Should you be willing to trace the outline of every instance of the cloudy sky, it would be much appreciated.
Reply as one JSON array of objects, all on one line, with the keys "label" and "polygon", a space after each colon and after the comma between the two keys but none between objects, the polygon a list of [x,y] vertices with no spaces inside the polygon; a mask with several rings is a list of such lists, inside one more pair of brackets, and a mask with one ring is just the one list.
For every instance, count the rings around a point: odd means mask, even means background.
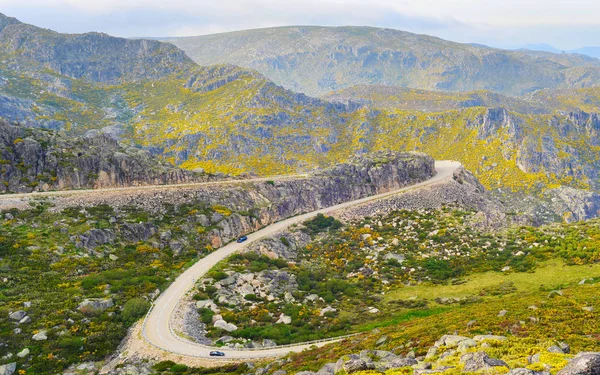
[{"label": "cloudy sky", "polygon": [[244,29],[288,25],[362,25],[386,27],[433,35],[461,42],[473,42],[508,48],[540,43],[547,43],[562,49],[572,49],[584,46],[600,45],[600,1],[596,0],[0,0],[0,11],[23,21],[62,32],[102,31],[112,35],[128,37],[188,36]]}]

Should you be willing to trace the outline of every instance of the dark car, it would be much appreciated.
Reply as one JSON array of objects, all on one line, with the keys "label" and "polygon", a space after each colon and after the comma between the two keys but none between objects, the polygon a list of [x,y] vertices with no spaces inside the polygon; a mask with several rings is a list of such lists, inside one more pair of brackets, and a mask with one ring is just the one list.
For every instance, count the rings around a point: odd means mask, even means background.
[{"label": "dark car", "polygon": [[220,351],[212,351],[208,354],[211,356],[225,356],[225,353]]},{"label": "dark car", "polygon": [[237,239],[238,244],[239,243],[241,243],[247,240],[248,238],[247,236],[243,236]]}]

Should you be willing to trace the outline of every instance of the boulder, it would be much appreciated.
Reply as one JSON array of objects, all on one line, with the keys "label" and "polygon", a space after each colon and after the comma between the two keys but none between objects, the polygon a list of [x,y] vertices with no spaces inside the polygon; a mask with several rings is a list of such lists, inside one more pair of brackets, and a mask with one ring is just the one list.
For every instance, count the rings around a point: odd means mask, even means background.
[{"label": "boulder", "polygon": [[483,341],[503,341],[507,339],[507,337],[506,336],[494,335],[478,335],[473,337],[473,340],[480,342]]},{"label": "boulder", "polygon": [[385,366],[389,369],[393,369],[412,366],[418,364],[417,360],[413,358],[395,358]]},{"label": "boulder", "polygon": [[24,318],[27,314],[28,313],[22,310],[18,310],[20,311],[16,311],[9,314],[9,318],[12,320],[17,321],[19,321]]},{"label": "boulder", "polygon": [[80,303],[77,310],[84,311],[90,310],[95,311],[103,311],[114,306],[113,300],[109,298],[108,299],[90,298]]},{"label": "boulder", "polygon": [[31,322],[31,320],[30,316],[25,316],[25,317],[20,320],[19,319],[19,324],[27,324]]},{"label": "boulder", "polygon": [[456,335],[444,335],[433,345],[439,347],[441,346],[445,346],[449,348],[457,347],[461,342],[468,340],[473,340],[468,337]]},{"label": "boulder", "polygon": [[334,375],[335,373],[335,363],[327,363],[319,369],[316,374],[319,375]]},{"label": "boulder", "polygon": [[5,364],[0,366],[0,375],[13,375],[16,370],[16,362],[11,362],[13,363]]},{"label": "boulder", "polygon": [[276,322],[276,324],[289,324],[292,322],[292,318],[291,317],[286,315],[282,313],[279,318]]},{"label": "boulder", "polygon": [[382,336],[376,341],[375,346],[377,347],[382,345],[388,342],[389,340],[388,336],[384,335],[385,336]]},{"label": "boulder", "polygon": [[472,372],[491,369],[494,367],[509,367],[504,361],[498,359],[490,358],[487,353],[483,352],[465,353],[461,358],[461,362],[464,363],[464,372]]},{"label": "boulder", "polygon": [[221,319],[214,322],[214,327],[222,329],[228,332],[232,332],[238,329],[239,328],[235,325],[227,322]]},{"label": "boulder", "polygon": [[553,345],[547,349],[548,352],[553,353],[564,354],[563,350],[558,346],[557,345]]},{"label": "boulder", "polygon": [[266,339],[265,338],[262,342],[262,346],[265,347],[273,347],[277,346],[276,342],[272,340]]},{"label": "boulder", "polygon": [[374,366],[371,364],[369,364],[365,361],[361,359],[350,359],[343,364],[343,368],[346,372],[347,374],[354,373],[354,372],[367,370],[372,368]]},{"label": "boulder", "polygon": [[561,370],[556,375],[596,375],[600,374],[600,352],[581,352],[573,359]]},{"label": "boulder", "polygon": [[550,373],[548,372],[539,372],[532,370],[524,368],[517,368],[510,371],[509,371],[507,375],[550,375]]},{"label": "boulder", "polygon": [[40,332],[32,336],[32,339],[36,341],[44,341],[48,339],[46,331],[40,331]]}]

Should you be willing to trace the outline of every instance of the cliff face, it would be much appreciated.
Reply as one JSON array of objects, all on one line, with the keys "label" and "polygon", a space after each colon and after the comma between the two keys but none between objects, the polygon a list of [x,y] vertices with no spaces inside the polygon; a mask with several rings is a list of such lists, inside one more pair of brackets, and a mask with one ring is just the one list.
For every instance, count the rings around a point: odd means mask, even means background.
[{"label": "cliff face", "polygon": [[51,131],[14,126],[0,120],[0,193],[8,193],[55,190],[166,184],[173,184],[208,180],[207,176],[186,171],[163,164],[153,157],[148,152],[134,148],[123,149],[113,138],[103,134],[98,134],[86,137],[67,137]]},{"label": "cliff face", "polygon": [[[190,214],[188,221],[189,228],[182,228],[183,232],[193,233],[198,225],[210,227],[210,231],[205,234],[213,247],[218,247],[240,236],[282,219],[349,201],[392,190],[428,179],[435,174],[434,160],[425,154],[415,153],[379,153],[374,155],[355,158],[346,163],[313,174],[305,178],[287,179],[269,182],[210,186],[181,187],[165,190],[143,190],[123,192],[92,192],[85,195],[52,197],[53,210],[61,210],[68,207],[86,207],[108,204],[118,212],[121,208],[133,206],[149,212],[154,216],[159,217],[165,214],[170,207],[177,207],[189,204],[197,204],[208,207],[226,207],[227,209],[208,216],[202,213]],[[15,202],[3,201],[3,208],[20,207],[25,208],[30,207],[26,201]]]}]

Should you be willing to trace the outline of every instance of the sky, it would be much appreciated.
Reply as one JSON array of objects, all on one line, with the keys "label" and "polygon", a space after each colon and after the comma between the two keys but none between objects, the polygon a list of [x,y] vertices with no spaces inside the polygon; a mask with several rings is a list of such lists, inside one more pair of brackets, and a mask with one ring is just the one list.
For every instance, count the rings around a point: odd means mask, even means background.
[{"label": "sky", "polygon": [[546,43],[563,50],[600,45],[600,0],[578,0],[0,0],[0,12],[38,26],[62,32],[77,33],[96,31],[124,37],[154,37],[189,36],[255,28],[292,25],[344,26],[349,25],[384,27],[437,36],[446,39],[461,42],[480,43],[503,48],[516,48],[531,44]]}]

